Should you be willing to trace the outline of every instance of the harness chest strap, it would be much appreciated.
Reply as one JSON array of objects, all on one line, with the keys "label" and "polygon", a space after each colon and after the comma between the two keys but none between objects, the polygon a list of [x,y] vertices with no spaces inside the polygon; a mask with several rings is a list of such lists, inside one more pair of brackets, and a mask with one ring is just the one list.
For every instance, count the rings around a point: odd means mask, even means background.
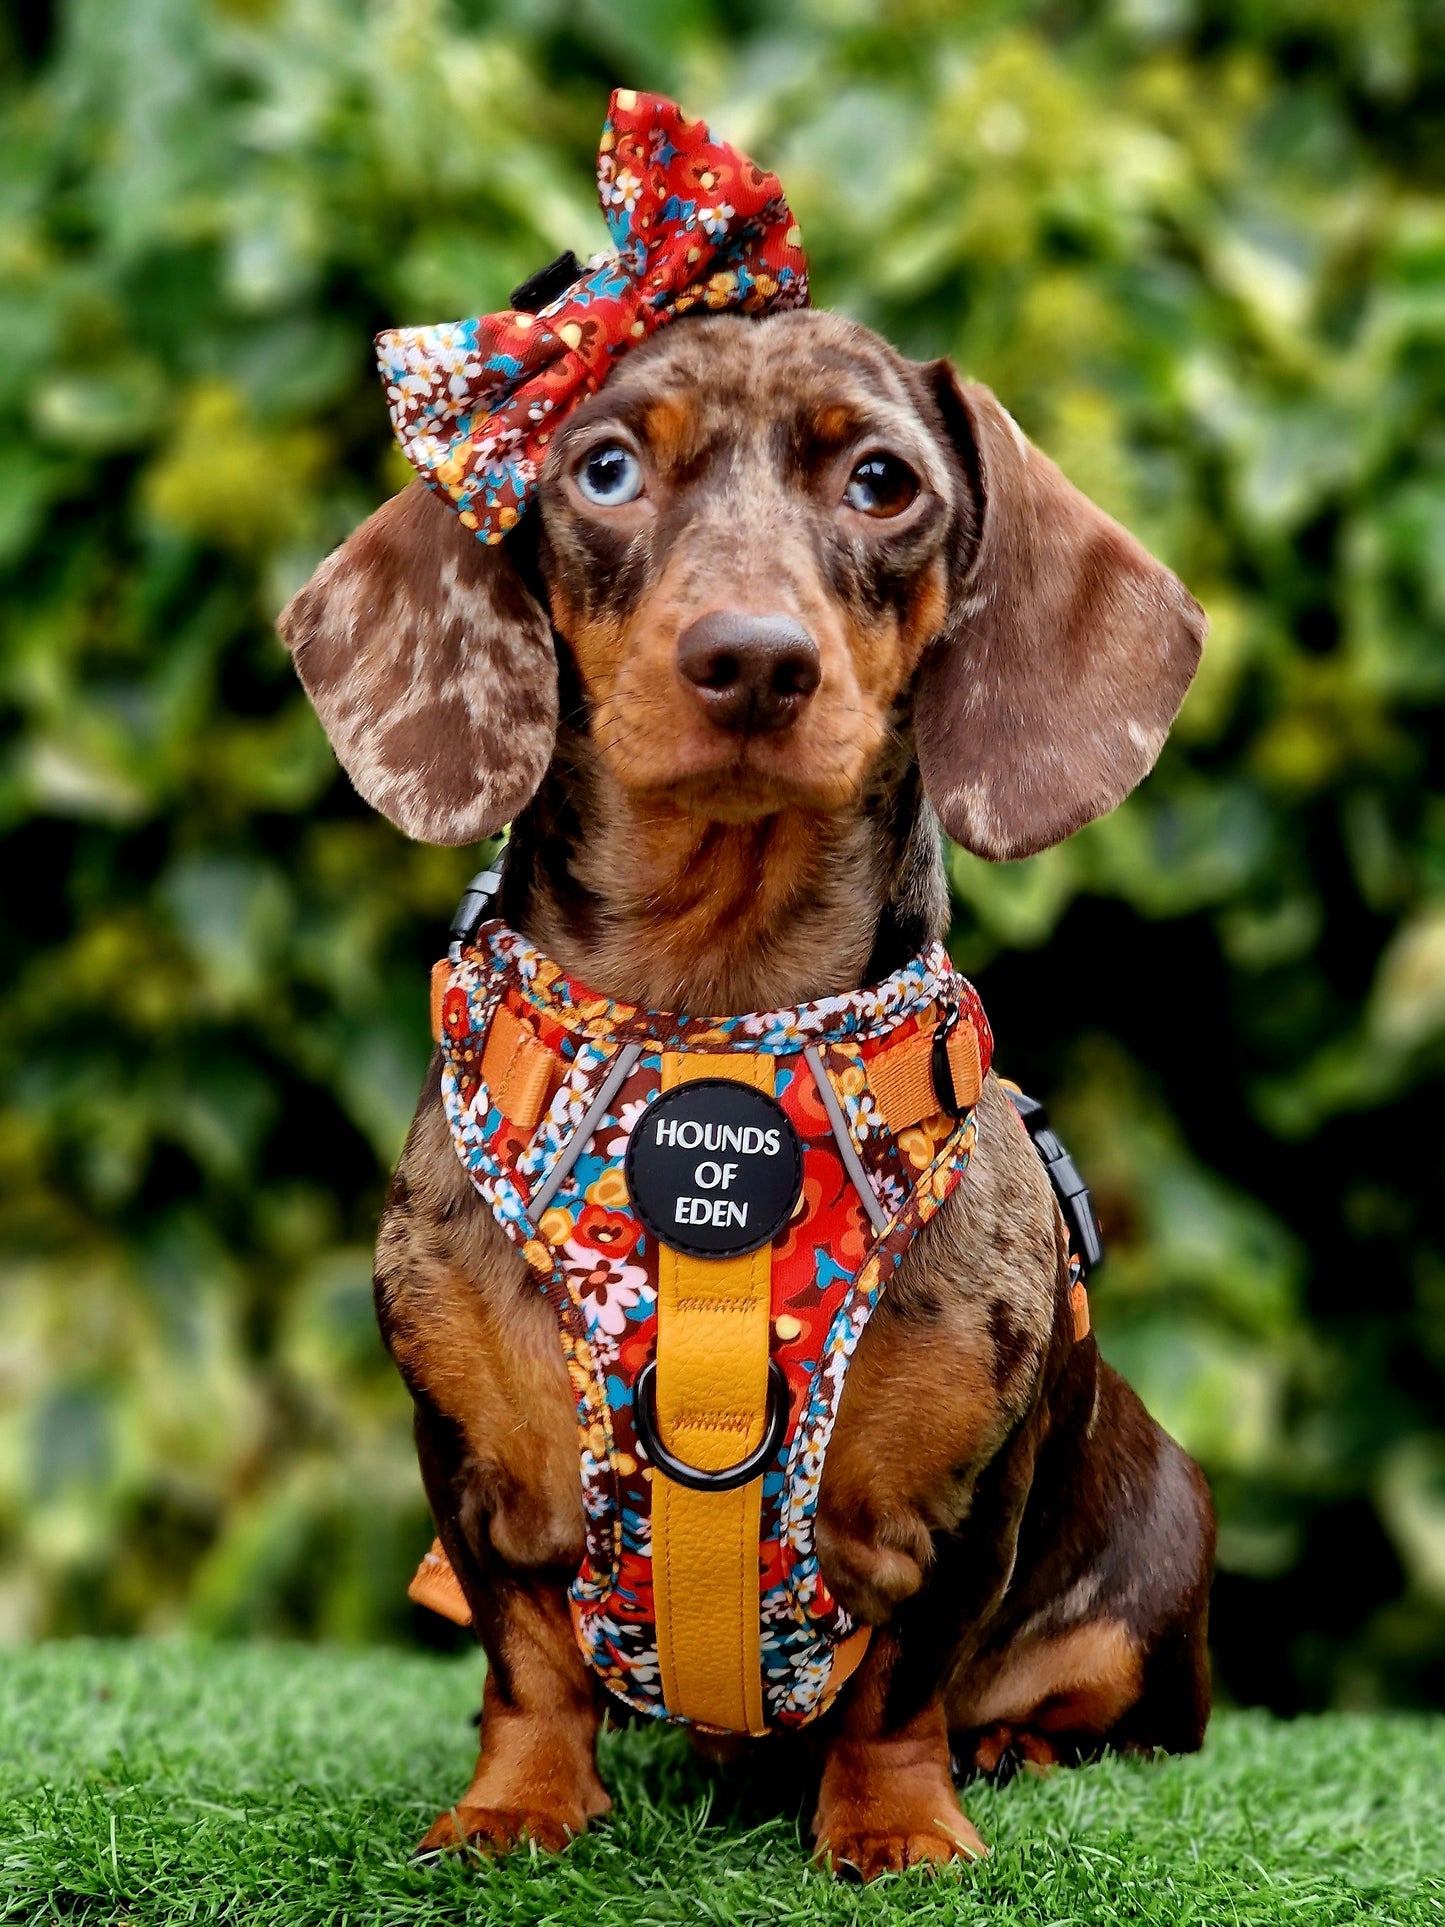
[{"label": "harness chest strap", "polygon": [[[758,1594],[761,1476],[729,1491],[695,1491],[652,1472],[652,1551],[659,1661],[667,1712],[702,1724],[755,1734],[765,1731],[762,1701]],[[771,1299],[771,1245],[733,1257],[694,1257],[659,1242],[655,1413],[662,1442],[671,1453],[704,1471],[720,1471],[740,1461],[761,1442],[766,1419]],[[769,1055],[667,1053],[662,1057],[662,1094],[703,1077],[736,1081],[773,1096],[774,1065]]]}]

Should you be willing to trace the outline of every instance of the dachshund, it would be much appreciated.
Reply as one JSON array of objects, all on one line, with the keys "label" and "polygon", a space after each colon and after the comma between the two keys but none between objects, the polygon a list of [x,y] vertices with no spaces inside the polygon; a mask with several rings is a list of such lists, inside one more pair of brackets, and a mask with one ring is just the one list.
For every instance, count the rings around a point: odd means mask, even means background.
[{"label": "dachshund", "polygon": [[[598,993],[660,1011],[771,1010],[877,982],[945,931],[948,913],[940,827],[970,852],[1005,862],[1045,849],[1118,804],[1153,765],[1199,661],[1206,621],[1178,580],[1067,481],[991,394],[943,362],[912,363],[864,327],[823,312],[692,316],[640,345],[552,437],[533,513],[497,543],[480,542],[418,481],[390,500],[320,567],[279,619],[305,689],[359,794],[414,839],[462,846],[512,824],[499,914]],[[1122,1749],[1188,1751],[1201,1745],[1211,1699],[1205,1633],[1215,1525],[1204,1477],[1074,1324],[1067,1234],[1042,1165],[990,1073],[968,1175],[910,1248],[857,1345],[823,1472],[816,1537],[824,1578],[850,1615],[874,1629],[864,1661],[806,1740],[818,1778],[814,1831],[820,1862],[860,1878],[986,1851],[959,1806],[953,1777]],[[561,1847],[611,1807],[593,1752],[608,1701],[573,1641],[566,1591],[584,1547],[574,1408],[552,1311],[453,1152],[434,1058],[386,1203],[376,1254],[376,1302],[384,1340],[411,1394],[425,1491],[487,1656],[479,1762],[471,1783],[418,1849]]]}]

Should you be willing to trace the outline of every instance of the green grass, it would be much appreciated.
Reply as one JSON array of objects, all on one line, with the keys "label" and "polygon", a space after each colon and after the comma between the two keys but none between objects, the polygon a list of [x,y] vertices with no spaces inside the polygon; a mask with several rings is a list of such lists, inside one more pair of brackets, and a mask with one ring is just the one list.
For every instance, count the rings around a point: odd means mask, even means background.
[{"label": "green grass", "polygon": [[408,1850],[438,1808],[463,1788],[472,1759],[480,1664],[384,1652],[281,1647],[70,1643],[0,1654],[0,1918],[8,1922],[244,1922],[251,1927],[466,1921],[588,1927],[826,1922],[1071,1923],[1297,1923],[1445,1921],[1445,1719],[1337,1715],[1285,1725],[1254,1714],[1219,1717],[1202,1757],[1158,1764],[1119,1761],[966,1794],[966,1806],[995,1851],[983,1865],[941,1877],[911,1873],[859,1891],[809,1870],[798,1816],[768,1817],[750,1806],[746,1782],[702,1770],[679,1734],[648,1731],[606,1735],[602,1766],[618,1800],[614,1816],[558,1860],[523,1852],[496,1866],[411,1865]]}]

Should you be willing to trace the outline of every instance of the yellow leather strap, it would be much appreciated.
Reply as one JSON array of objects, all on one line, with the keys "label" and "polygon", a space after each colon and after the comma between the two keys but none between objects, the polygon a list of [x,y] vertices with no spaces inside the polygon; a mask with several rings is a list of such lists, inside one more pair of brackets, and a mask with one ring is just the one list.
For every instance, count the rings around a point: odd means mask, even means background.
[{"label": "yellow leather strap", "polygon": [[[661,1682],[667,1711],[709,1727],[753,1734],[764,1730],[759,1625],[761,1478],[732,1491],[706,1494],[680,1486],[652,1472],[652,1562]],[[771,1247],[739,1257],[698,1258],[659,1245],[656,1417],[662,1442],[674,1455],[704,1470],[722,1470],[740,1459],[761,1442],[766,1416],[770,1313]],[[699,1078],[727,1078],[773,1095],[774,1063],[770,1056],[665,1053],[662,1062],[662,1091]]]}]

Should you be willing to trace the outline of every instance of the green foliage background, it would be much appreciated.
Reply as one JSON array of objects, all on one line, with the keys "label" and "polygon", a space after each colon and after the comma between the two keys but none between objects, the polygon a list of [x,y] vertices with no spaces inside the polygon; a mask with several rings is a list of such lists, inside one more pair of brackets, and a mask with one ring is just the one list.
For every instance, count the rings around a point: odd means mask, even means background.
[{"label": "green foliage background", "polygon": [[1439,1078],[1445,1063],[1445,356],[1445,18],[1438,0],[1060,0],[655,0],[646,9],[587,0],[72,0],[54,12],[18,1],[5,12],[0,154],[0,825],[5,861],[0,954],[0,1636],[166,1627],[414,1638],[400,1588],[427,1534],[403,1394],[373,1335],[368,1242],[426,1058],[425,976],[469,859],[405,844],[341,780],[269,626],[284,597],[402,476],[369,359],[374,329],[502,307],[509,287],[561,248],[601,245],[590,167],[610,85],[668,90],[781,171],[811,249],[816,297],[987,380],[1070,475],[1184,574],[1214,621],[1205,667],[1156,776],[1123,811],[1049,855],[999,870],[956,856],[956,954],[981,983],[1007,1070],[1045,1091],[1094,1184],[1112,1246],[1094,1298],[1103,1344],[1210,1472],[1223,1518],[1215,1628],[1222,1684],[1273,1706],[1445,1698],[1445,1297]]}]

